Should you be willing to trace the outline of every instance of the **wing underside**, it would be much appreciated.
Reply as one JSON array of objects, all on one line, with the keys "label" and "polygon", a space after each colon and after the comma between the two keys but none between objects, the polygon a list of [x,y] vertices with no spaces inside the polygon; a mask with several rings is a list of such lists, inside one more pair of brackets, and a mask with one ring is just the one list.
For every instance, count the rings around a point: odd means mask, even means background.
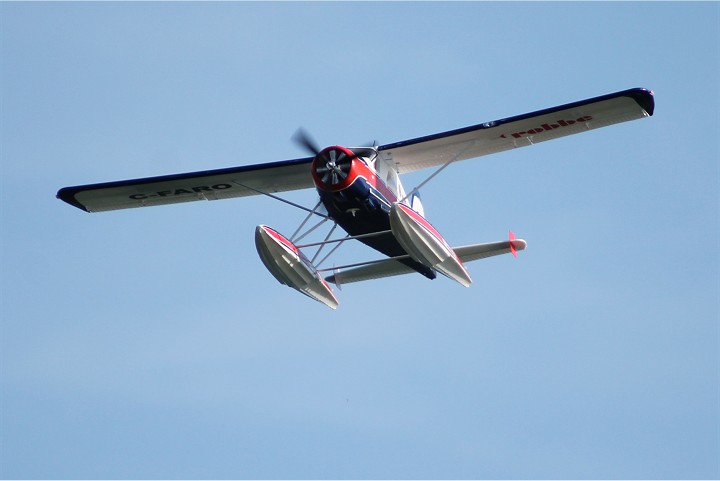
[{"label": "wing underside", "polygon": [[301,159],[231,168],[128,180],[63,188],[58,192],[57,197],[70,204],[88,212],[97,212],[128,208],[152,206],[201,200],[214,200],[253,195],[263,192],[271,193],[310,188],[314,186],[310,170],[311,158]]},{"label": "wing underside", "polygon": [[[338,285],[395,276],[414,273],[418,272],[396,259],[388,259],[363,266],[341,271],[327,277],[326,281],[334,283]],[[463,263],[499,255],[511,253],[511,241],[500,241],[452,248]],[[528,244],[523,240],[516,239],[512,241],[516,250],[524,250]]]},{"label": "wing underside", "polygon": [[456,130],[381,146],[378,150],[387,161],[394,163],[401,174],[421,169],[496,153],[623,122],[650,116],[654,113],[654,94],[647,89],[636,88],[517,116],[476,125]]}]

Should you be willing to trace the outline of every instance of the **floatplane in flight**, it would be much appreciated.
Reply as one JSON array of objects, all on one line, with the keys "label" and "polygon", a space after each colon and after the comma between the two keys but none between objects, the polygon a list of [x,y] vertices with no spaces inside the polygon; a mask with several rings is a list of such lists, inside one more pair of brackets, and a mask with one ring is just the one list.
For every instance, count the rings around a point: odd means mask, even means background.
[{"label": "floatplane in flight", "polygon": [[[635,88],[525,114],[380,146],[364,147],[332,146],[321,148],[301,129],[293,137],[311,156],[299,159],[213,170],[68,187],[59,190],[56,197],[88,213],[205,200],[214,200],[262,194],[308,211],[307,217],[289,238],[264,224],[255,228],[255,244],[260,258],[267,269],[278,281],[334,309],[339,305],[331,286],[416,272],[432,280],[439,273],[465,286],[470,286],[471,278],[465,266],[467,262],[526,249],[527,243],[510,232],[507,240],[452,248],[425,217],[418,190],[429,180],[453,163],[653,115],[655,98],[650,90]],[[382,259],[323,269],[319,268],[343,241],[356,240],[385,255]],[[315,187],[320,199],[315,208],[307,208],[278,197],[278,193]],[[401,174],[435,167],[434,172],[414,189],[406,191],[400,179]],[[324,241],[301,244],[305,236],[328,220],[332,225]],[[348,234],[342,237],[330,238],[338,225]],[[307,222],[314,217],[322,218],[315,224]],[[325,246],[329,252],[320,258]]]}]

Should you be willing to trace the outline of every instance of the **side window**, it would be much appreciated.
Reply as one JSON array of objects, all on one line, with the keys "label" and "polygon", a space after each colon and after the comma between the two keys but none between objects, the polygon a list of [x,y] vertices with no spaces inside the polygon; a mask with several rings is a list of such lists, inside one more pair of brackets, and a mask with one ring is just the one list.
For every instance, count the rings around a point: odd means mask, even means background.
[{"label": "side window", "polygon": [[399,180],[398,175],[394,168],[387,163],[384,159],[380,158],[376,160],[376,167],[378,176],[395,195],[400,199],[401,195],[399,185]]},{"label": "side window", "polygon": [[386,179],[386,184],[390,189],[391,191],[397,195],[397,186],[398,184],[397,179],[397,173],[393,170],[395,169],[388,169]]}]

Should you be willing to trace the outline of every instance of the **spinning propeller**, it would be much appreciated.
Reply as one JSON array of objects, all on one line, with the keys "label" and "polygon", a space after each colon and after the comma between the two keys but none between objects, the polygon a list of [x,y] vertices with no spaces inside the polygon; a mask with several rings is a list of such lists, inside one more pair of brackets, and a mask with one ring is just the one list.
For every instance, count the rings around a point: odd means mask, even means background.
[{"label": "spinning propeller", "polygon": [[308,134],[309,133],[300,127],[291,138],[294,142],[303,148],[314,156],[316,156],[320,153],[320,149],[314,139]]},{"label": "spinning propeller", "polygon": [[316,143],[305,130],[301,128],[293,135],[292,140],[311,154],[315,156],[313,167],[317,176],[324,184],[331,185],[337,185],[347,178],[352,166],[352,161],[358,156],[348,149],[336,147],[331,147],[321,150]]}]

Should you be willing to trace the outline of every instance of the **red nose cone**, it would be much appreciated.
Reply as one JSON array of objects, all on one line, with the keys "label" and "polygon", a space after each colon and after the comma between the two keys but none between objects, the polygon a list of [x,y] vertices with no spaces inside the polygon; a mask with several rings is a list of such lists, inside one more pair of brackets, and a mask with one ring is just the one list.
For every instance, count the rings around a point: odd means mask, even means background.
[{"label": "red nose cone", "polygon": [[312,165],[312,173],[315,184],[319,189],[328,190],[340,190],[350,185],[353,179],[352,171],[356,155],[349,149],[338,146],[334,146],[323,149],[315,158]]}]

